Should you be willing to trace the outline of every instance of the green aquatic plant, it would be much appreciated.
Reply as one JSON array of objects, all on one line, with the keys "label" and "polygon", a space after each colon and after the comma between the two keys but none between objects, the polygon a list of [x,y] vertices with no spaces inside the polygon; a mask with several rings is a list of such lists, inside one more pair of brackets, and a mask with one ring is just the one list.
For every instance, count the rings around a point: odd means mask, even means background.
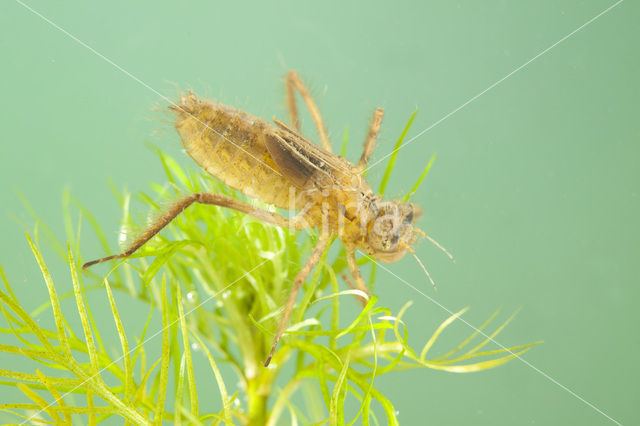
[{"label": "green aquatic plant", "polygon": [[[301,234],[262,223],[234,211],[194,204],[135,255],[114,264],[110,272],[101,267],[79,273],[81,224],[89,222],[107,254],[114,252],[91,213],[67,193],[64,200],[67,235],[67,248],[38,220],[37,237],[44,231],[69,267],[73,292],[58,294],[37,242],[26,236],[49,293],[50,302],[31,312],[25,311],[0,267],[4,288],[0,293],[0,309],[6,321],[0,351],[33,362],[21,364],[22,370],[0,369],[1,384],[17,388],[29,402],[0,402],[0,409],[31,423],[74,424],[82,418],[90,424],[116,417],[128,424],[159,424],[163,423],[272,425],[283,424],[399,424],[393,402],[376,387],[376,377],[401,369],[424,368],[455,372],[472,372],[499,366],[527,351],[534,343],[495,350],[482,350],[512,319],[508,318],[490,332],[486,331],[498,312],[457,346],[441,355],[433,354],[435,341],[465,310],[456,313],[440,324],[419,352],[408,345],[408,326],[402,319],[409,303],[396,313],[380,305],[375,295],[352,317],[345,318],[343,304],[357,292],[339,289],[338,278],[347,268],[343,251],[332,257],[328,251],[304,286],[283,339],[268,369],[262,366],[269,350],[287,290],[318,235]],[[162,205],[187,192],[207,191],[242,197],[207,176],[182,169],[172,158],[158,151],[170,186],[152,185],[153,195],[142,193],[137,199],[158,215]],[[126,297],[148,307],[148,316],[144,324],[119,308],[118,300]],[[131,195],[114,192],[123,210],[123,232],[142,226],[129,215]],[[96,291],[107,297],[100,299],[109,314],[97,319],[87,299]],[[119,348],[107,343],[106,334],[115,327]],[[393,155],[383,179],[383,191],[396,159]],[[53,316],[53,326],[41,325],[39,319],[49,313]],[[413,115],[397,145],[402,144]],[[80,332],[71,319],[78,315]],[[75,225],[71,213],[80,216]],[[75,299],[75,308],[65,301]],[[432,158],[419,181],[426,175]]]}]

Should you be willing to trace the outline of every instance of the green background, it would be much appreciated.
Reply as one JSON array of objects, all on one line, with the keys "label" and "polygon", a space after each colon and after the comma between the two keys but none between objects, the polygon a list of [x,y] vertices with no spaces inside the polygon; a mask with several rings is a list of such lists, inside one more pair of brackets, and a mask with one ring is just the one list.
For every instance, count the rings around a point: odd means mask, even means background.
[{"label": "green background", "polygon": [[[397,169],[387,192],[396,197],[407,191],[432,153],[438,153],[434,168],[413,200],[426,210],[420,226],[455,254],[455,264],[424,241],[416,249],[439,285],[435,293],[412,258],[390,265],[393,272],[425,292],[427,298],[380,270],[375,291],[383,304],[397,311],[408,299],[415,301],[406,318],[412,345],[419,347],[449,312],[472,306],[465,318],[475,326],[501,305],[503,318],[521,306],[522,312],[496,340],[507,346],[545,340],[523,358],[484,373],[459,375],[425,370],[401,372],[381,377],[376,385],[396,404],[402,424],[608,424],[613,422],[588,404],[623,424],[639,424],[638,361],[640,218],[640,159],[639,7],[636,1],[625,1],[451,115],[447,115],[609,7],[614,1],[296,2],[58,2],[27,0],[32,8],[143,82],[144,86],[18,3],[8,0],[0,5],[0,208],[1,263],[26,306],[37,306],[48,299],[46,290],[21,228],[11,217],[33,224],[14,192],[18,186],[45,221],[60,237],[64,236],[61,201],[65,186],[91,209],[115,244],[121,214],[106,179],[135,192],[164,177],[160,163],[144,143],[150,141],[190,165],[166,116],[164,95],[172,98],[187,88],[266,118],[285,117],[283,78],[288,69],[297,69],[314,92],[335,144],[348,125],[351,139],[347,157],[356,161],[373,108],[385,107],[386,115],[374,159],[387,155],[414,107],[420,109],[409,136],[431,129],[400,151]],[[71,288],[66,267],[50,250],[44,250],[60,289]],[[95,238],[89,232],[84,237],[85,260],[99,254]],[[2,387],[0,401],[13,401],[19,391]],[[371,171],[370,180],[376,186],[385,168],[381,164]],[[455,332],[461,336],[471,330],[459,323]],[[309,118],[302,128],[313,136]]]}]

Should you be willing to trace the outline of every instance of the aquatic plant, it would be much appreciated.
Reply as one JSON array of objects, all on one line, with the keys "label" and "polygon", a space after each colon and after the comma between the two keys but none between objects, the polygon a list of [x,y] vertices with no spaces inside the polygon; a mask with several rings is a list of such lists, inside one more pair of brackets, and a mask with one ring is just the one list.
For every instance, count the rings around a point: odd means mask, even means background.
[{"label": "aquatic plant", "polygon": [[[405,369],[433,369],[454,372],[472,372],[497,367],[527,351],[534,343],[489,351],[484,348],[514,316],[487,332],[498,311],[458,345],[440,355],[433,354],[436,341],[465,310],[455,313],[438,326],[419,352],[408,345],[408,327],[402,320],[410,302],[397,312],[386,309],[374,295],[356,316],[345,318],[341,305],[358,293],[338,284],[347,264],[343,253],[325,254],[302,291],[283,340],[268,369],[262,366],[270,347],[287,290],[318,235],[280,229],[227,209],[197,205],[191,206],[141,250],[124,261],[114,262],[110,271],[103,266],[81,273],[80,235],[87,221],[108,255],[115,251],[87,208],[66,193],[64,199],[68,243],[64,246],[37,217],[36,239],[26,235],[51,301],[32,312],[25,311],[0,267],[4,288],[0,293],[0,308],[5,320],[0,351],[23,359],[21,370],[0,369],[1,384],[15,387],[29,402],[2,401],[0,408],[30,423],[75,424],[81,417],[91,425],[116,416],[128,424],[159,424],[163,423],[272,425],[281,424],[399,424],[393,402],[376,387],[377,377]],[[170,185],[151,184],[152,194],[140,193],[137,199],[158,215],[164,205],[184,193],[207,191],[242,197],[200,172],[186,171],[172,158],[157,150]],[[73,291],[59,295],[38,245],[42,232],[68,265]],[[123,210],[123,235],[144,226],[130,214],[131,195],[113,191]],[[117,300],[130,297],[149,309],[145,323],[129,320],[132,312],[123,312]],[[111,315],[96,318],[88,301],[89,294],[101,293]],[[396,160],[395,154],[390,160],[380,187],[383,193]],[[433,163],[433,157],[408,196],[415,191]],[[52,314],[54,326],[41,325],[40,319]],[[413,115],[395,146],[400,145],[412,122]],[[80,332],[69,317],[80,317]],[[119,348],[106,343],[109,332]],[[215,382],[218,394],[212,393],[209,384]],[[63,302],[67,299],[75,299],[75,307]],[[361,264],[371,260],[363,256]]]}]

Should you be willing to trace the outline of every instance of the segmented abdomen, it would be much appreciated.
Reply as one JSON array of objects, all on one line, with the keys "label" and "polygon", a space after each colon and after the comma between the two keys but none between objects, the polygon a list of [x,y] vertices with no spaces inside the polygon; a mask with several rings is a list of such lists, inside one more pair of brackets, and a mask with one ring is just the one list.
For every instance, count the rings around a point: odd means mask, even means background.
[{"label": "segmented abdomen", "polygon": [[248,196],[280,208],[290,208],[289,197],[291,184],[277,169],[264,143],[263,134],[275,130],[272,125],[261,119],[239,110],[222,104],[197,98],[194,94],[189,93],[185,96],[181,96],[180,103],[169,107],[177,113],[176,127],[186,151],[200,166],[217,179]]}]

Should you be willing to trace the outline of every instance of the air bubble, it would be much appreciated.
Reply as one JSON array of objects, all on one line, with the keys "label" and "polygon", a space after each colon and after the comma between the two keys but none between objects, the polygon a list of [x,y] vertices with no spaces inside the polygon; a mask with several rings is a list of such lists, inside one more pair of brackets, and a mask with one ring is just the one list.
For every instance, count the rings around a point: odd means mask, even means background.
[{"label": "air bubble", "polygon": [[121,227],[119,232],[118,239],[119,243],[122,244],[126,242],[127,238],[127,230],[125,226]]},{"label": "air bubble", "polygon": [[265,259],[270,260],[274,259],[276,256],[276,252],[270,251],[261,251],[257,254],[259,254],[259,256]]}]

